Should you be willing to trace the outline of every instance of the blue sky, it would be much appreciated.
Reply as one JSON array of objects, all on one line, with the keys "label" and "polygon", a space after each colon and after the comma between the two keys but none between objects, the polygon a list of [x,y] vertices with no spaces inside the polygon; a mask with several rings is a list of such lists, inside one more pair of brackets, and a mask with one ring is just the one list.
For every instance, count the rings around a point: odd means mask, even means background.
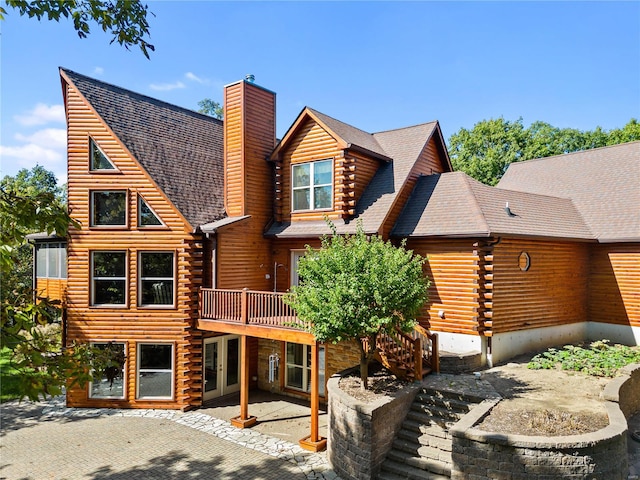
[{"label": "blue sky", "polygon": [[149,2],[151,39],[156,48],[148,61],[137,48],[126,51],[95,26],[88,39],[79,39],[68,20],[58,23],[25,18],[10,10],[1,25],[0,149],[3,176],[38,163],[55,172],[63,182],[66,174],[64,121],[58,65],[108,82],[194,110],[205,96],[220,102],[222,86],[253,73],[257,83],[277,93],[277,134],[282,136],[305,104],[371,133],[439,119],[445,138],[484,119],[502,117],[509,120],[524,119],[525,125],[540,119],[556,126],[583,129],[622,127],[631,118],[640,118],[640,2]]}]

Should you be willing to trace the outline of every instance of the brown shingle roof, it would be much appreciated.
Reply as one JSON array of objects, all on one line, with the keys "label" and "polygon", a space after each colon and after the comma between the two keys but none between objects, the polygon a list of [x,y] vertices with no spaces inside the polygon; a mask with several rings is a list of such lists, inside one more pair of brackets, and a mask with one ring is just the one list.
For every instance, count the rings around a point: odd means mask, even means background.
[{"label": "brown shingle roof", "polygon": [[[372,136],[392,162],[382,164],[356,204],[356,214],[353,220],[347,223],[341,220],[334,222],[339,233],[355,233],[357,221],[361,221],[364,229],[367,233],[378,233],[386,217],[390,211],[400,190],[407,180],[411,170],[424,148],[435,132],[439,132],[438,121],[372,134]],[[286,222],[273,224],[266,233],[278,237],[308,237],[331,233],[324,222]]]},{"label": "brown shingle roof", "polygon": [[[532,194],[486,186],[461,172],[427,175],[419,180],[407,204],[393,230],[392,235],[404,237],[413,236],[458,236],[471,237],[475,236],[508,235],[534,237],[546,237],[566,239],[593,240],[593,235],[570,200],[561,198]],[[507,201],[511,215],[505,209]]]},{"label": "brown shingle roof", "polygon": [[562,197],[571,199],[596,238],[601,242],[626,241],[640,241],[640,141],[623,144],[511,164],[497,186],[502,188]]},{"label": "brown shingle roof", "polygon": [[223,191],[223,125],[221,121],[193,111],[172,105],[65,69],[61,69],[62,76],[70,81],[87,100],[102,119],[148,173],[169,199],[193,227],[225,217]]}]

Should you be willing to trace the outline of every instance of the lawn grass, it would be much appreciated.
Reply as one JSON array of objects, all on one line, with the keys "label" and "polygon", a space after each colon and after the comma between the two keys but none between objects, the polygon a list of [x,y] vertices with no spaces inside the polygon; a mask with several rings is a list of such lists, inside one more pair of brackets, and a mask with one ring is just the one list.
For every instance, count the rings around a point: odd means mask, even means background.
[{"label": "lawn grass", "polygon": [[0,350],[0,402],[5,402],[10,400],[19,399],[19,372],[11,366],[12,351],[8,348],[4,348]]}]

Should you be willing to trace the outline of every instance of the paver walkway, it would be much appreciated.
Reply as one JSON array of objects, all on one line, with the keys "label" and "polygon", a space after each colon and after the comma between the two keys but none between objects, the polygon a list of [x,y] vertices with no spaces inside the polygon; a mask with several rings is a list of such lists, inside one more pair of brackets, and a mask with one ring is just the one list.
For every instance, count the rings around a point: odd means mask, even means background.
[{"label": "paver walkway", "polygon": [[64,407],[63,399],[59,398],[52,401],[35,404],[11,402],[1,405],[0,478],[9,480],[80,479],[225,479],[261,479],[268,480],[297,479],[338,479],[337,475],[331,470],[323,453],[318,454],[305,451],[297,445],[250,430],[238,430],[226,422],[201,413],[160,410],[72,409]]}]

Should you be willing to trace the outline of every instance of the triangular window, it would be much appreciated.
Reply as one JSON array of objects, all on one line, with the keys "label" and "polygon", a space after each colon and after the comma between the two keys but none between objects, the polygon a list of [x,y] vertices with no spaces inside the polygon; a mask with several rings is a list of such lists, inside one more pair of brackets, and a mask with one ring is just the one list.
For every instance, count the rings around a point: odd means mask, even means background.
[{"label": "triangular window", "polygon": [[156,214],[142,197],[143,196],[138,195],[138,226],[143,227],[164,226],[164,224],[159,218]]},{"label": "triangular window", "polygon": [[105,154],[97,145],[94,140],[90,138],[90,170],[92,171],[113,170],[117,170],[115,166],[111,161]]}]

